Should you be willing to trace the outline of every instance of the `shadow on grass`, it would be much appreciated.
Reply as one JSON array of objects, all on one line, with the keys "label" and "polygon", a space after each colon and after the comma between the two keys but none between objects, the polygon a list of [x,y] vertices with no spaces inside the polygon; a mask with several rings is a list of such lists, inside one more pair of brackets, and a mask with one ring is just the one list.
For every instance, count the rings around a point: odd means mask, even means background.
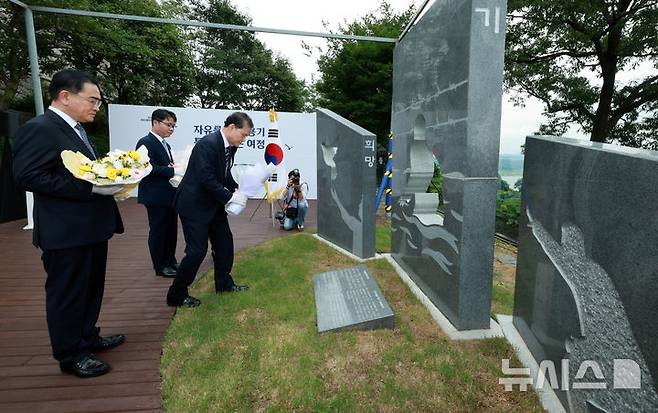
[{"label": "shadow on grass", "polygon": [[473,342],[450,342],[439,329],[427,311],[400,280],[392,267],[384,260],[374,260],[366,263],[396,315],[396,326],[393,330],[351,331],[318,335],[315,323],[315,306],[311,277],[315,274],[357,264],[305,233],[274,240],[240,252],[236,257],[234,274],[236,281],[250,283],[251,289],[246,293],[212,294],[212,274],[206,275],[195,284],[192,294],[203,301],[199,308],[178,310],[167,333],[161,362],[163,403],[168,412],[252,412],[256,411],[279,412],[371,412],[375,411],[402,412],[542,411],[533,392],[506,392],[498,382],[502,357],[514,359],[512,348],[502,338]]},{"label": "shadow on grass", "polygon": [[391,253],[391,230],[390,219],[376,225],[376,232],[375,237],[376,249],[377,253]]}]

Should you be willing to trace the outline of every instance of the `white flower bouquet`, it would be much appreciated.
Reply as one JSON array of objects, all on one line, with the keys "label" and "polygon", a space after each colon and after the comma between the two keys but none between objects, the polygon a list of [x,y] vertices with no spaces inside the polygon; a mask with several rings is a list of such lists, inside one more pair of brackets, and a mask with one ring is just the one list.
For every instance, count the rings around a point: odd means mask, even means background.
[{"label": "white flower bouquet", "polygon": [[175,188],[177,188],[181,182],[187,168],[190,156],[194,146],[192,145],[187,145],[183,151],[173,151],[174,159],[178,160],[174,166],[175,173],[173,177],[169,179],[169,183]]},{"label": "white flower bouquet", "polygon": [[97,160],[91,160],[81,153],[67,150],[61,152],[61,157],[65,166],[75,177],[99,186],[116,185],[121,185],[125,188],[114,196],[124,200],[141,180],[151,172],[152,168],[146,147],[142,146],[137,151],[129,151],[113,150],[104,157]]},{"label": "white flower bouquet", "polygon": [[[259,163],[248,167],[242,171],[238,179],[239,181],[239,191],[246,197],[256,197],[262,192],[264,183],[270,178],[275,169],[275,164],[270,164],[266,165]],[[226,206],[226,211],[232,215],[238,215],[245,209],[246,205],[233,202],[229,202]]]}]

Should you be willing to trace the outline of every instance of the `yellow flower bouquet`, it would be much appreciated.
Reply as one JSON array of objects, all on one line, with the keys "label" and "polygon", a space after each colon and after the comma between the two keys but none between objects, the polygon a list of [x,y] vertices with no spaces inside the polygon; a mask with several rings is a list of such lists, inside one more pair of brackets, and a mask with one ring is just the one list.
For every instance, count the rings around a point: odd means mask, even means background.
[{"label": "yellow flower bouquet", "polygon": [[121,185],[125,188],[114,196],[124,200],[141,180],[151,172],[152,168],[146,147],[142,145],[138,150],[130,151],[113,150],[104,157],[97,160],[91,160],[81,153],[67,150],[61,152],[61,157],[65,166],[75,177],[99,186],[114,185]]}]

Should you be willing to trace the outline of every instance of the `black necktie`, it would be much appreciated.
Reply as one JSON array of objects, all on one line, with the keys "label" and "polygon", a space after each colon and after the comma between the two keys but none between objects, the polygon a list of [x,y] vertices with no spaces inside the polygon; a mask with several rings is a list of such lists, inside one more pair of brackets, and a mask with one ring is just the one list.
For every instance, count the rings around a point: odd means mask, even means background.
[{"label": "black necktie", "polygon": [[89,140],[85,130],[84,129],[80,123],[78,123],[75,127],[76,130],[78,130],[80,136],[83,142],[92,154],[95,160],[96,158],[96,154]]}]

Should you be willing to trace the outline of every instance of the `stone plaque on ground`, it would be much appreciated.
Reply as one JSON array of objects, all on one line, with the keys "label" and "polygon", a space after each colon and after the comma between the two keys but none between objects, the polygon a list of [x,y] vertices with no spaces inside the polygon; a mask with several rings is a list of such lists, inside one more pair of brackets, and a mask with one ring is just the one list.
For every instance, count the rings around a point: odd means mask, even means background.
[{"label": "stone plaque on ground", "polygon": [[394,328],[394,315],[377,284],[364,264],[360,266],[313,275],[318,333],[348,329],[370,330],[380,328]]}]

